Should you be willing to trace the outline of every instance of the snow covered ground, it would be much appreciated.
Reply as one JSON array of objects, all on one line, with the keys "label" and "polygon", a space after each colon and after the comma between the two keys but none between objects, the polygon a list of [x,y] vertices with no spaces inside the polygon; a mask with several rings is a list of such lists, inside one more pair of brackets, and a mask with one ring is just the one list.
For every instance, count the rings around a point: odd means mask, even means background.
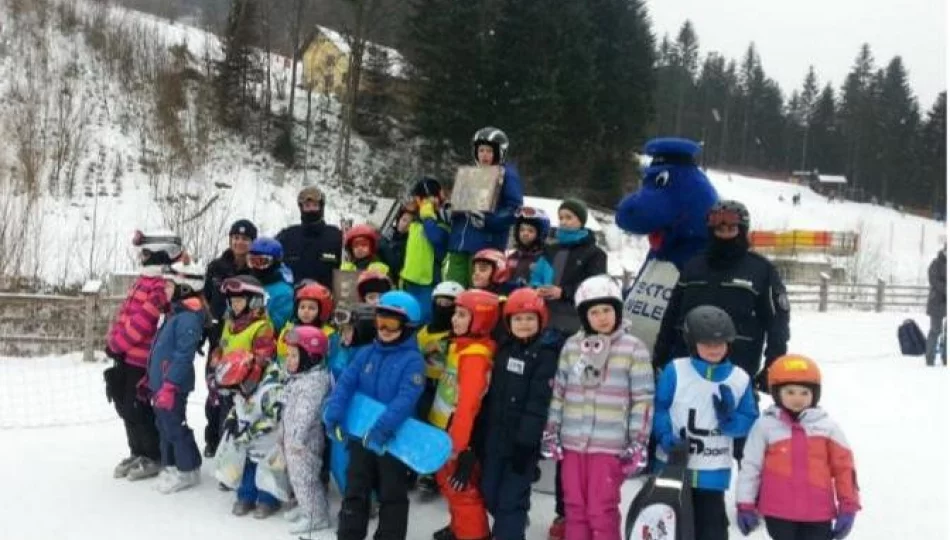
[{"label": "snow covered ground", "polygon": [[[211,477],[211,463],[204,463],[202,484],[198,488],[166,497],[154,491],[154,481],[134,482],[112,480],[110,471],[125,449],[123,431],[102,393],[101,365],[82,365],[78,354],[40,359],[0,358],[0,475],[6,488],[0,491],[4,538],[19,539],[75,538],[161,540],[168,538],[290,539],[279,516],[263,521],[229,515],[233,495],[218,491]],[[948,432],[945,418],[948,375],[946,369],[925,367],[922,359],[901,357],[896,340],[896,327],[907,315],[898,313],[802,312],[793,315],[791,350],[814,356],[821,364],[824,376],[822,403],[844,429],[855,451],[864,507],[850,539],[858,540],[889,540],[902,537],[936,539],[950,537],[947,519],[947,458]],[[413,495],[409,539],[425,540],[448,519],[443,502],[420,503]],[[553,514],[553,500],[548,496],[534,493],[529,540],[543,539]],[[188,415],[199,436],[204,425],[201,395],[193,395]],[[623,513],[639,486],[634,481],[624,486]],[[764,530],[749,537],[765,540]],[[739,531],[732,528],[731,538],[741,538]],[[334,538],[332,532],[315,538]],[[333,498],[334,512],[338,507],[338,497]],[[916,319],[926,329],[924,317]]]}]

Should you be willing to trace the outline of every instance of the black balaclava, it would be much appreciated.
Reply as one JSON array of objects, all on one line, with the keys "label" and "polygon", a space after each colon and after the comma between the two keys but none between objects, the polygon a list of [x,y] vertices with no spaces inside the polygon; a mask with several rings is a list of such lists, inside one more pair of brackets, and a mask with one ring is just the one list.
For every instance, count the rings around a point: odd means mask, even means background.
[{"label": "black balaclava", "polygon": [[283,279],[279,270],[279,263],[275,262],[267,268],[262,270],[256,269],[251,269],[251,275],[259,280],[263,286],[274,283]]},{"label": "black balaclava", "polygon": [[321,203],[318,210],[307,212],[301,209],[300,214],[301,223],[306,226],[319,225],[323,223],[324,217],[324,205]]},{"label": "black balaclava", "polygon": [[296,374],[302,374],[307,372],[314,368],[321,367],[324,365],[325,359],[324,355],[310,355],[306,350],[301,347],[298,347],[299,360],[299,364]]},{"label": "black balaclava", "polygon": [[717,268],[728,267],[747,253],[750,247],[746,229],[740,227],[739,231],[736,237],[726,240],[718,238],[711,229],[710,232],[710,242],[706,252],[707,259],[711,267]]},{"label": "black balaclava", "polygon": [[432,311],[432,317],[431,321],[428,325],[428,331],[431,333],[436,333],[448,331],[452,329],[451,319],[455,311],[455,307],[454,303],[448,306],[439,306],[433,298]]}]

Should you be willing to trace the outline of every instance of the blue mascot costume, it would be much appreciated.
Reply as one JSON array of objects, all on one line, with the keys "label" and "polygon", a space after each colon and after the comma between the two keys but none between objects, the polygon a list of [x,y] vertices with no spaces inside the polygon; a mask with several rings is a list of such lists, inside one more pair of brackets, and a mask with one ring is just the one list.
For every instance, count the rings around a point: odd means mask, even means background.
[{"label": "blue mascot costume", "polygon": [[707,212],[718,199],[716,191],[695,161],[701,147],[693,141],[676,138],[661,138],[648,141],[644,152],[653,159],[645,171],[641,189],[625,197],[616,210],[616,223],[624,231],[639,235],[649,235],[650,249],[647,258],[625,299],[624,318],[632,334],[643,340],[652,352],[667,304],[683,267],[687,261],[704,250],[708,241]]}]

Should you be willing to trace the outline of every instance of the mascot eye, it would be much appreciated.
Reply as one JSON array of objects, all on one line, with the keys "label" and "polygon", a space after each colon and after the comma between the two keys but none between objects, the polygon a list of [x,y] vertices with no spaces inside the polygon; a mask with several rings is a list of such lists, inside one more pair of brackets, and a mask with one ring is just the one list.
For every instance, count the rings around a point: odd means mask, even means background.
[{"label": "mascot eye", "polygon": [[667,187],[670,183],[670,176],[669,171],[662,171],[656,176],[655,183],[658,188],[663,188]]},{"label": "mascot eye", "polygon": [[604,343],[601,341],[597,341],[592,344],[592,353],[593,351],[596,355],[597,354],[601,353],[604,349]]}]

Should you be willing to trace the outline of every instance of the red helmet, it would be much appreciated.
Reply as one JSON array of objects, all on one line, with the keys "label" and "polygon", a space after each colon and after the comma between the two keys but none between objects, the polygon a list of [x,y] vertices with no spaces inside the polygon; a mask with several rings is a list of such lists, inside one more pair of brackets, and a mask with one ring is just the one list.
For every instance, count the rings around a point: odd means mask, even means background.
[{"label": "red helmet", "polygon": [[295,294],[295,300],[299,306],[300,300],[311,300],[317,302],[318,306],[318,321],[322,324],[326,324],[332,315],[334,308],[334,303],[332,295],[329,289],[318,283],[314,282],[302,286],[298,288]]},{"label": "red helmet", "polygon": [[263,367],[254,360],[252,353],[244,350],[235,350],[223,355],[215,369],[215,380],[220,388],[241,390],[242,392],[249,393],[257,386],[263,376]]},{"label": "red helmet", "polygon": [[488,291],[471,289],[463,292],[456,297],[456,308],[461,307],[469,311],[472,316],[469,330],[469,334],[477,336],[487,336],[492,332],[497,324],[500,314],[499,304],[500,300],[498,296]]},{"label": "red helmet", "polygon": [[531,288],[520,288],[511,293],[507,298],[503,311],[506,320],[515,314],[528,313],[534,313],[538,315],[541,329],[547,325],[549,314],[547,306],[536,290]]},{"label": "red helmet", "polygon": [[378,231],[372,226],[368,224],[361,224],[350,228],[346,232],[344,238],[344,246],[347,251],[351,252],[353,242],[358,238],[364,238],[369,240],[371,252],[374,256],[377,252],[380,238]]},{"label": "red helmet", "polygon": [[472,258],[472,263],[479,262],[485,262],[493,266],[491,281],[496,284],[503,284],[507,282],[511,279],[511,271],[509,267],[507,258],[503,252],[495,249],[484,249],[477,252]]},{"label": "red helmet", "polygon": [[294,346],[304,350],[312,357],[325,357],[329,349],[329,340],[323,331],[317,327],[304,325],[300,325],[292,328],[285,336],[285,343],[289,346]]}]

